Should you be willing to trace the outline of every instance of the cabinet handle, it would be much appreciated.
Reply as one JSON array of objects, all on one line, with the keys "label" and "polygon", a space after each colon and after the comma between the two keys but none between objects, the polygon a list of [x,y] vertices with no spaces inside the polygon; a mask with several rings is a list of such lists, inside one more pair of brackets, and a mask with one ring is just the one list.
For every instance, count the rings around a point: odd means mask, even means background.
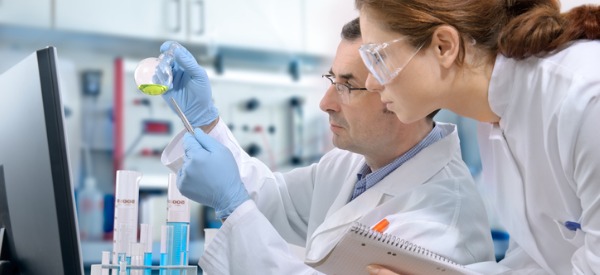
[{"label": "cabinet handle", "polygon": [[[193,26],[191,26],[193,29],[193,33],[196,35],[201,35],[204,33],[205,27],[205,12],[204,0],[197,0],[192,2],[192,6],[193,5],[197,6],[197,14],[196,12],[192,12],[189,16],[198,16],[199,20],[190,20],[190,22],[194,22]],[[193,7],[189,10],[193,11],[196,11]]]},{"label": "cabinet handle", "polygon": [[[167,3],[167,12],[166,16],[168,21],[172,21],[173,24],[168,24],[169,28],[169,31],[174,32],[176,33],[181,31],[182,27],[181,24],[182,16],[181,18],[182,13],[181,8],[182,10],[181,0],[169,0]],[[175,14],[172,13],[173,9],[174,7],[175,13]]]}]

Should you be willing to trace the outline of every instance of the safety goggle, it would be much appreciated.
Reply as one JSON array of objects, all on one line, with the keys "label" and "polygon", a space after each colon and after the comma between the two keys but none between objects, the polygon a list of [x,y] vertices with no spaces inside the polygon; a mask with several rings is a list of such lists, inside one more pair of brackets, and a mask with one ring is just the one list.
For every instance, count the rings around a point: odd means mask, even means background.
[{"label": "safety goggle", "polygon": [[407,66],[412,59],[419,51],[423,45],[420,45],[411,55],[407,48],[411,48],[409,44],[400,45],[393,51],[391,46],[396,43],[405,40],[405,38],[400,38],[391,41],[378,44],[371,43],[362,45],[359,49],[360,54],[363,61],[370,72],[378,81],[382,85],[388,84],[392,80],[399,75],[403,68]]}]

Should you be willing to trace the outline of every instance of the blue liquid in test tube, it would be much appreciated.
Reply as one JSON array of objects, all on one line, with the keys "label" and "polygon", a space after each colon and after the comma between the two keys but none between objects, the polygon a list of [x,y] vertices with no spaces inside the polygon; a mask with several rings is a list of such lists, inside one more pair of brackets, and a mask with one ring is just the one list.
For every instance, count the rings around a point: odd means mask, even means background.
[{"label": "blue liquid in test tube", "polygon": [[[144,256],[144,265],[147,266],[152,266],[152,253],[145,253]],[[150,270],[149,268],[144,270],[144,275],[151,275],[151,268]]]},{"label": "blue liquid in test tube", "polygon": [[[144,224],[140,224],[140,242],[143,246],[143,265],[148,266],[152,266],[152,247],[153,243],[152,234],[152,227],[148,224],[142,223]],[[150,268],[144,270],[143,275],[151,275],[152,272]]]},{"label": "blue liquid in test tube", "polygon": [[[161,236],[160,257],[160,266],[166,266],[167,264],[167,239],[171,239],[172,237],[172,227],[170,226],[165,225],[161,226]],[[159,274],[162,275],[166,275],[167,273],[165,269],[160,269]]]},{"label": "blue liquid in test tube", "polygon": [[[172,173],[169,176],[167,200],[167,224],[168,228],[172,228],[172,234],[167,234],[167,265],[184,266],[188,266],[188,261],[187,257],[188,253],[189,237],[189,233],[190,211],[189,200],[181,194],[177,188],[176,181],[176,175]],[[166,274],[175,275],[186,274],[186,271],[176,270],[172,270]]]},{"label": "blue liquid in test tube", "polygon": [[[173,230],[172,239],[167,241],[167,265],[176,265],[183,266],[187,265],[188,237],[189,223],[179,222],[172,222],[167,224],[170,226],[173,226]],[[168,274],[172,275],[176,275],[185,274],[185,271],[173,270]]]}]

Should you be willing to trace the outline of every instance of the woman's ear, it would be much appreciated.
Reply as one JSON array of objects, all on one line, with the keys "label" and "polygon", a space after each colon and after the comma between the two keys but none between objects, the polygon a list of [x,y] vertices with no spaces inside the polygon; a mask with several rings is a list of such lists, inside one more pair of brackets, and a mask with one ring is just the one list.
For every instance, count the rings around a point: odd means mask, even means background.
[{"label": "woman's ear", "polygon": [[447,68],[451,67],[458,57],[460,50],[460,37],[458,31],[454,27],[447,25],[442,25],[435,30],[432,36],[431,46],[434,50],[435,55],[438,60],[443,67]]}]

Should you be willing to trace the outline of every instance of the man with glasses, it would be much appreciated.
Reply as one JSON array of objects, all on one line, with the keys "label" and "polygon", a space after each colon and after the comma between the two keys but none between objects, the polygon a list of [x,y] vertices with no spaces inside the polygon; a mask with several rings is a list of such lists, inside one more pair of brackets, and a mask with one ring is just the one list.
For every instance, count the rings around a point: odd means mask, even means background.
[{"label": "man with glasses", "polygon": [[[352,222],[357,221],[373,226],[384,218],[390,222],[385,232],[400,236],[463,264],[493,260],[493,249],[486,213],[468,169],[461,159],[458,137],[454,125],[434,123],[432,114],[427,118],[409,125],[403,124],[382,103],[377,93],[367,92],[364,86],[368,73],[358,52],[361,42],[359,24],[357,18],[344,26],[340,43],[330,71],[322,77],[332,85],[326,90],[319,107],[329,114],[330,127],[336,148],[324,155],[318,163],[283,173],[273,173],[263,164],[243,152],[223,122],[213,116],[203,120],[209,122],[203,128],[209,135],[197,130],[194,136],[187,134],[184,139],[186,159],[179,173],[178,186],[184,195],[200,203],[214,207],[219,218],[227,219],[201,257],[200,265],[208,274],[313,274],[317,272],[289,252],[287,242],[306,248],[305,258],[306,262],[316,262],[324,258]],[[189,108],[184,111],[188,117],[198,117],[191,108],[201,104],[186,102],[178,104]],[[178,92],[176,87],[164,97],[178,97],[168,94]],[[176,57],[177,62],[189,63]],[[204,125],[192,122],[196,126]]]}]

